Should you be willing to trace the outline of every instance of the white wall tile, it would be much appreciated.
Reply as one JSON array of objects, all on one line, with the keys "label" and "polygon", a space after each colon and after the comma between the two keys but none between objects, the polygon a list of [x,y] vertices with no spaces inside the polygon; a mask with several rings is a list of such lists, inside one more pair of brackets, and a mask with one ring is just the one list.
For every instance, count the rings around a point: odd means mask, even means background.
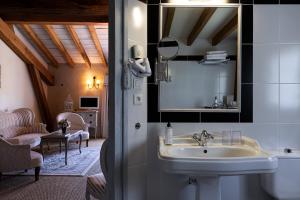
[{"label": "white wall tile", "polygon": [[254,83],[279,83],[279,45],[273,44],[255,44],[253,47],[253,75]]},{"label": "white wall tile", "polygon": [[256,43],[263,43],[278,42],[279,38],[279,7],[275,5],[254,5],[253,8],[253,42]]},{"label": "white wall tile", "polygon": [[241,130],[243,135],[256,139],[262,147],[262,148],[270,150],[273,150],[278,148],[278,125],[276,124],[241,124]]},{"label": "white wall tile", "polygon": [[128,0],[128,14],[127,19],[128,23],[128,37],[133,40],[137,41],[139,43],[146,43],[148,39],[144,37],[147,36],[147,10],[145,9],[145,5],[144,3],[137,0]]},{"label": "white wall tile", "polygon": [[282,149],[287,148],[296,149],[300,149],[300,124],[281,124],[279,130],[279,148]]},{"label": "white wall tile", "polygon": [[253,108],[254,122],[256,123],[277,122],[278,122],[279,112],[279,84],[254,84],[253,91]]},{"label": "white wall tile", "polygon": [[280,18],[279,22],[280,30],[280,42],[285,43],[300,43],[300,34],[299,36],[300,28],[300,14],[299,9],[300,11],[300,5],[281,5],[280,8]]},{"label": "white wall tile", "polygon": [[280,118],[280,122],[285,123],[300,123],[300,84],[281,84],[280,87],[280,112],[279,116]]},{"label": "white wall tile", "polygon": [[280,82],[283,83],[300,83],[300,45],[290,44],[292,45],[281,45],[280,48]]}]

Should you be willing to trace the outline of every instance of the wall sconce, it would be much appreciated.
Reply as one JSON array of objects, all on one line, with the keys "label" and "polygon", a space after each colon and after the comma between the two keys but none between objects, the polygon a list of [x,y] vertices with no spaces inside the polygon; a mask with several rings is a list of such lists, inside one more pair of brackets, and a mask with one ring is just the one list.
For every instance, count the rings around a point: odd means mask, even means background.
[{"label": "wall sconce", "polygon": [[89,89],[95,88],[98,89],[100,88],[100,80],[97,80],[95,75],[93,78],[93,81],[89,80],[87,80],[87,85]]}]

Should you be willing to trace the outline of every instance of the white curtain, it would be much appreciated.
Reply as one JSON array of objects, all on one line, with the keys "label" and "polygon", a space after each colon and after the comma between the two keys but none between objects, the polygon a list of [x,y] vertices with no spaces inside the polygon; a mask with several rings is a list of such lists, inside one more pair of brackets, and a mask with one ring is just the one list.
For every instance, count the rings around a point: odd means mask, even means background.
[{"label": "white curtain", "polygon": [[104,138],[108,138],[108,101],[109,97],[108,90],[108,75],[105,76],[104,85],[102,99],[101,119],[101,127],[102,137]]}]

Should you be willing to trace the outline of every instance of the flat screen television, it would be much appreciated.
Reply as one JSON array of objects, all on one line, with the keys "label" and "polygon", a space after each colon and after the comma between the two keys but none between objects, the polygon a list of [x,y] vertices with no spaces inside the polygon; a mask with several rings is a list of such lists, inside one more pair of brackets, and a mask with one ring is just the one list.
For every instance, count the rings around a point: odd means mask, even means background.
[{"label": "flat screen television", "polygon": [[81,96],[79,99],[79,108],[82,109],[99,109],[99,96]]}]

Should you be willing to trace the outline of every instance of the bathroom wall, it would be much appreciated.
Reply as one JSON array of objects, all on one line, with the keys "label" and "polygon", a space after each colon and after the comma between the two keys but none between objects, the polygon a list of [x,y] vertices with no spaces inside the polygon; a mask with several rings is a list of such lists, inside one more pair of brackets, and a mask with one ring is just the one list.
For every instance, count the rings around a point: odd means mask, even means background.
[{"label": "bathroom wall", "polygon": [[[253,83],[249,84],[253,86],[253,123],[173,123],[174,131],[174,135],[189,134],[204,129],[216,131],[229,130],[241,130],[243,135],[249,136],[258,140],[263,148],[271,150],[281,150],[286,147],[300,149],[300,58],[300,21],[295,19],[300,19],[300,5],[287,5],[296,1],[287,1],[281,0],[280,6],[277,1],[261,1],[259,6],[255,0],[253,7]],[[157,157],[157,145],[158,135],[163,135],[164,131],[165,123],[148,123],[147,147],[148,163],[147,171],[148,175],[147,184],[147,200],[185,200],[194,199],[195,186],[188,184],[186,176],[172,175],[161,171]],[[259,200],[272,199],[260,189],[258,175],[222,177],[222,200]],[[152,7],[148,5],[148,11]],[[240,1],[249,3],[250,1]],[[267,6],[266,3],[272,3]]]},{"label": "bathroom wall", "polygon": [[[130,80],[131,88],[127,90],[124,90],[125,109],[124,113],[125,125],[125,130],[127,130],[125,134],[125,171],[125,199],[132,200],[142,200],[147,199],[146,194],[146,183],[147,153],[146,155],[147,147],[146,145],[147,141],[147,78],[135,78],[131,75]],[[125,34],[129,38],[126,42],[128,46],[128,51],[125,56],[125,62],[127,57],[131,57],[131,47],[134,45],[142,45],[146,57],[147,53],[147,5],[141,1],[135,0],[127,0],[127,19],[124,20],[127,22],[127,29]],[[139,104],[134,104],[134,97],[138,95],[143,101]],[[141,127],[138,129],[135,128],[136,123],[140,123]]]}]

